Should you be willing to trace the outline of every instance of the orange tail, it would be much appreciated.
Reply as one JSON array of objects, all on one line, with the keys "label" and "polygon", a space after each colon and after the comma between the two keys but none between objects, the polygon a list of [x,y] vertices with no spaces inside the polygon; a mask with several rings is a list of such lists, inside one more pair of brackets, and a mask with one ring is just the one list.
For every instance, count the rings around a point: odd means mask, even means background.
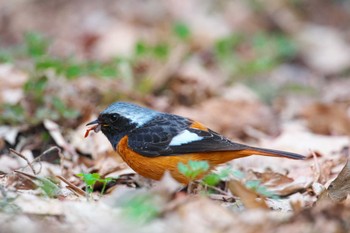
[{"label": "orange tail", "polygon": [[272,157],[284,157],[294,159],[305,159],[305,157],[301,155],[294,153],[284,151],[269,149],[253,147],[248,147],[250,148],[241,151],[242,154],[246,156],[253,155],[274,156]]}]

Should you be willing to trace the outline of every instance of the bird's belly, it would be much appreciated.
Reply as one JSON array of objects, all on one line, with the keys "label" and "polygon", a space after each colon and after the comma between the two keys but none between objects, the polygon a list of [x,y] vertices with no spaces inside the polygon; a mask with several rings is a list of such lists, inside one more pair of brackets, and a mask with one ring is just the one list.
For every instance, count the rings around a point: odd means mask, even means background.
[{"label": "bird's belly", "polygon": [[[244,156],[245,155],[239,156],[239,153],[235,152],[214,152],[196,153],[192,153],[180,155],[174,155],[151,157],[143,156],[135,152],[128,147],[127,139],[126,135],[118,144],[118,152],[124,161],[136,172],[145,177],[150,178],[156,180],[160,180],[164,174],[164,172],[168,170],[172,176],[174,178],[178,181],[186,184],[190,180],[178,171],[178,165],[180,162],[186,164],[190,161],[206,161],[209,163],[210,169],[214,168],[216,165],[221,164],[236,158]],[[201,178],[199,175],[197,179]]]}]

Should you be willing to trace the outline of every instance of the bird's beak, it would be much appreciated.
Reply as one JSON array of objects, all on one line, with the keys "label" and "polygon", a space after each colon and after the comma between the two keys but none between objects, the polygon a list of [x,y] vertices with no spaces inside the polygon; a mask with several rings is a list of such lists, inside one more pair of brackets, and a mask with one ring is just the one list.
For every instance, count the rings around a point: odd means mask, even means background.
[{"label": "bird's beak", "polygon": [[87,124],[86,125],[86,126],[93,125],[93,126],[86,130],[84,137],[86,138],[89,134],[89,133],[92,129],[95,133],[98,133],[101,129],[101,124],[99,120],[97,119],[93,121],[92,121]]},{"label": "bird's beak", "polygon": [[100,124],[100,123],[98,119],[95,120],[90,122],[85,125],[87,126],[96,124]]}]

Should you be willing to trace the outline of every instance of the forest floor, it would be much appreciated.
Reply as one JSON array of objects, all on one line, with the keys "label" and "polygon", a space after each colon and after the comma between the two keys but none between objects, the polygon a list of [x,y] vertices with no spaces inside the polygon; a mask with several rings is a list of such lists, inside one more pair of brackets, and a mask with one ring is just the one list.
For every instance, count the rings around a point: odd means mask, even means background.
[{"label": "forest floor", "polygon": [[[78,0],[74,1],[0,0],[0,233],[25,232],[70,232],[74,233],[117,232],[237,232],[245,233],[263,232],[350,232],[350,165],[348,161],[350,154],[350,5],[347,1],[312,0],[308,1],[217,1],[201,0],[160,2],[131,0],[109,1]],[[235,141],[251,145],[294,152],[305,156],[306,160],[295,160],[258,156],[237,159],[219,167],[203,179],[194,181],[186,188],[166,174],[161,181],[152,181],[139,176],[123,162],[103,134],[91,132],[85,139],[86,123],[95,119],[104,108],[115,101],[130,101],[161,111],[181,115],[200,121],[212,129]],[[195,163],[184,168],[189,175],[206,169],[206,163]]]}]

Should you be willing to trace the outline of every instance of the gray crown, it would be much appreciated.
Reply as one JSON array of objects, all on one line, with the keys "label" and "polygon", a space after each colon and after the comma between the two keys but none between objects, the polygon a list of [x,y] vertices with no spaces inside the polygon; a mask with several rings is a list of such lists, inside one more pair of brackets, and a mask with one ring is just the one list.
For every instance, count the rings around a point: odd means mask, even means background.
[{"label": "gray crown", "polygon": [[136,123],[139,127],[140,126],[146,123],[152,119],[155,115],[161,114],[161,113],[148,108],[142,107],[131,103],[123,102],[115,102],[107,107],[104,111],[101,112],[101,114],[111,114],[116,113],[126,118],[130,119],[132,123]]}]

